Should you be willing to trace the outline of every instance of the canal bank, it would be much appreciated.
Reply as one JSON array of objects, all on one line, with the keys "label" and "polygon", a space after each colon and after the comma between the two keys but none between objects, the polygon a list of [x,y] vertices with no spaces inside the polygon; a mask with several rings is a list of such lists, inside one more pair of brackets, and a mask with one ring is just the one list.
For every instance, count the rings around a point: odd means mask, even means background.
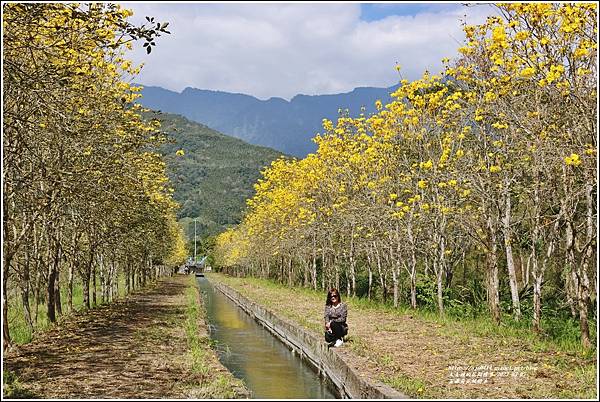
[{"label": "canal bank", "polygon": [[363,399],[406,399],[407,396],[376,380],[364,377],[359,367],[349,361],[347,352],[341,349],[329,348],[321,338],[308,331],[304,330],[293,322],[275,314],[268,309],[248,299],[232,288],[218,281],[213,281],[213,286],[222,293],[270,332],[303,360],[312,366],[319,375],[330,380],[337,390],[338,395],[344,398]]},{"label": "canal bank", "polygon": [[176,275],[162,278],[144,288],[133,292],[124,299],[67,317],[46,332],[37,334],[33,341],[6,351],[3,356],[3,398],[54,399],[217,399],[247,398],[248,393],[243,384],[221,364],[212,348],[204,316],[204,312],[193,275]]},{"label": "canal bank", "polygon": [[[450,317],[440,319],[437,315],[402,307],[396,308],[359,298],[348,297],[343,292],[342,299],[348,306],[349,341],[335,351],[366,378],[380,381],[413,398],[440,399],[542,399],[550,397],[569,399],[594,399],[597,394],[596,352],[586,353],[569,350],[548,342],[527,337],[527,329],[519,330],[494,325],[483,320],[457,320]],[[243,296],[320,338],[323,330],[323,314],[326,292],[298,287],[292,287],[270,280],[248,277],[233,277],[211,272],[209,279],[221,282],[234,289]],[[469,367],[492,367],[487,371],[469,371]],[[513,370],[512,376],[507,370]]]},{"label": "canal bank", "polygon": [[216,351],[222,364],[236,377],[242,380],[251,393],[249,397],[260,399],[295,399],[299,400],[314,399],[335,399],[339,397],[333,384],[325,378],[320,377],[306,362],[273,335],[251,316],[204,278],[197,278],[197,283],[201,292],[212,345]]}]

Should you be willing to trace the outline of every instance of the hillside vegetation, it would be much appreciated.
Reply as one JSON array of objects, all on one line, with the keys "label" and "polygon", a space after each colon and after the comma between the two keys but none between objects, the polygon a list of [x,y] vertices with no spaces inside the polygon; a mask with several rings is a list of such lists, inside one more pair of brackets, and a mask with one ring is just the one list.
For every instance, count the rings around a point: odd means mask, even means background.
[{"label": "hillside vegetation", "polygon": [[224,135],[203,125],[189,120],[179,115],[164,113],[152,113],[151,117],[159,119],[162,124],[161,129],[172,139],[160,148],[167,165],[167,172],[174,190],[174,199],[182,206],[178,211],[178,218],[186,228],[188,239],[193,240],[194,228],[193,218],[197,218],[197,232],[199,237],[218,233],[226,227],[240,222],[245,206],[245,199],[250,198],[254,193],[253,183],[260,177],[260,171],[283,154],[268,148],[252,145],[238,139]]}]

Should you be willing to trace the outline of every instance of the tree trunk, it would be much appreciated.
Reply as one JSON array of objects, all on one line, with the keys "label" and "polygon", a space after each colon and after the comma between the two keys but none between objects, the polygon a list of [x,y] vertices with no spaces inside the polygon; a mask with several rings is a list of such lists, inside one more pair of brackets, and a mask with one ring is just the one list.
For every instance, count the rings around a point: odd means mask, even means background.
[{"label": "tree trunk", "polygon": [[372,280],[373,277],[372,272],[372,252],[368,248],[367,246],[368,251],[367,252],[368,273],[368,287],[367,292],[368,300],[371,300]]},{"label": "tree trunk", "polygon": [[352,225],[351,229],[351,233],[350,256],[349,255],[350,262],[350,285],[351,289],[348,290],[348,294],[352,293],[352,296],[356,296],[356,284],[355,267],[356,261],[355,261],[354,231],[354,225]]},{"label": "tree trunk", "polygon": [[101,303],[105,304],[107,297],[106,298],[107,289],[106,268],[104,262],[104,258],[102,254],[101,253],[98,257],[99,274],[100,286],[100,295]]},{"label": "tree trunk", "polygon": [[49,322],[56,322],[55,301],[55,280],[56,272],[53,266],[50,267],[49,274],[47,284],[47,314]]},{"label": "tree trunk", "polygon": [[29,288],[27,285],[27,288],[22,290],[21,297],[22,295],[22,302],[24,310],[24,316],[25,322],[26,322],[30,332],[34,332],[34,327],[33,320],[31,315],[31,311],[29,299]]},{"label": "tree trunk", "polygon": [[512,248],[512,238],[510,225],[511,223],[511,200],[509,184],[510,185],[508,177],[506,175],[504,182],[503,193],[505,205],[502,223],[503,232],[507,265],[511,295],[514,319],[518,321],[520,319],[521,315],[519,296],[515,267]]},{"label": "tree trunk", "polygon": [[39,306],[42,302],[42,296],[41,296],[43,289],[42,278],[42,274],[41,269],[37,269],[36,274],[34,290],[34,322],[36,326],[38,322]]},{"label": "tree trunk", "polygon": [[326,261],[325,244],[322,244],[321,257],[322,264],[321,271],[321,284],[323,293],[326,289],[326,280],[327,268]]},{"label": "tree trunk", "polygon": [[392,270],[393,290],[393,305],[396,309],[398,306],[398,278],[397,271],[394,267]]},{"label": "tree trunk", "polygon": [[488,259],[488,281],[487,285],[488,301],[493,320],[497,324],[499,324],[501,319],[500,313],[499,290],[498,265],[497,256],[497,242],[492,217],[488,217],[487,222],[489,238],[489,244],[487,253]]},{"label": "tree trunk", "polygon": [[[565,288],[567,303],[569,306],[572,318],[575,319],[577,318],[577,311],[575,299],[576,299],[576,292],[571,273],[571,271],[567,271],[565,277]],[[565,266],[568,266],[567,258],[565,258]]]},{"label": "tree trunk", "polygon": [[534,332],[539,333],[541,330],[540,324],[541,314],[541,288],[544,272],[540,270],[537,253],[537,245],[539,241],[540,221],[539,217],[538,198],[537,190],[536,188],[534,199],[533,213],[534,215],[534,224],[531,241],[531,252],[529,259],[532,265],[533,285],[533,328]]},{"label": "tree trunk", "polygon": [[8,299],[7,284],[9,276],[9,272],[10,258],[5,257],[3,268],[3,281],[2,294],[3,316],[3,349],[5,350],[11,345],[11,341],[8,322]]},{"label": "tree trunk", "polygon": [[586,214],[586,241],[584,249],[578,250],[582,260],[576,267],[578,279],[578,289],[577,289],[580,324],[581,338],[582,345],[586,348],[592,347],[590,336],[588,314],[590,295],[590,283],[588,273],[588,269],[592,254],[592,247],[595,233],[593,215],[593,211],[594,207],[592,194],[593,188],[589,182],[586,186],[586,205],[587,209]]},{"label": "tree trunk", "polygon": [[444,315],[443,289],[443,277],[446,270],[445,253],[445,240],[443,235],[440,235],[440,242],[439,259],[436,264],[434,259],[434,266],[436,274],[437,296],[439,315],[442,316]]},{"label": "tree trunk", "polygon": [[24,312],[24,319],[28,326],[30,332],[34,331],[33,319],[32,318],[29,298],[30,294],[30,263],[29,256],[27,256],[27,260],[24,262],[22,282],[21,289],[21,295]]},{"label": "tree trunk", "polygon": [[377,264],[378,274],[380,282],[382,289],[382,293],[384,304],[387,300],[387,294],[386,281],[385,274],[382,270],[381,257],[379,251],[375,242],[373,242],[373,247],[374,247]]},{"label": "tree trunk", "polygon": [[339,292],[340,286],[340,280],[339,269],[337,261],[338,259],[336,254],[334,252],[334,257],[333,261],[335,272],[335,287]]},{"label": "tree trunk", "polygon": [[69,264],[68,281],[68,307],[69,311],[73,311],[73,296],[74,274],[74,267],[75,261],[73,261]]},{"label": "tree trunk", "polygon": [[439,315],[442,316],[444,315],[443,290],[443,270],[441,266],[439,266],[441,262],[434,262],[434,269],[437,265],[436,278],[437,298]]},{"label": "tree trunk", "polygon": [[62,315],[62,305],[60,289],[60,269],[57,269],[57,272],[55,277],[54,288],[55,295],[54,300],[55,304],[55,308],[57,315]]},{"label": "tree trunk", "polygon": [[411,258],[410,263],[410,267],[409,274],[410,280],[411,302],[411,309],[417,309],[416,288],[416,266],[417,262],[416,259],[415,246],[415,242],[412,230],[412,226],[410,223],[407,227],[408,238]]},{"label": "tree trunk", "polygon": [[588,318],[588,304],[589,296],[588,292],[589,287],[585,286],[582,290],[582,292],[578,302],[579,309],[580,323],[581,338],[582,344],[585,348],[590,348],[592,345],[590,340]]},{"label": "tree trunk", "polygon": [[540,320],[541,318],[541,287],[543,279],[543,273],[539,272],[538,274],[538,265],[537,261],[533,261],[534,280],[533,287],[533,302],[534,306],[533,315],[533,330],[537,333],[541,332]]},{"label": "tree trunk", "polygon": [[116,267],[115,268],[115,292],[113,298],[113,300],[118,299],[120,295],[119,292],[120,292],[119,283],[120,282],[118,266]]},{"label": "tree trunk", "polygon": [[92,301],[95,308],[97,305],[97,293],[96,270],[96,265],[98,264],[92,263],[91,272],[92,278]]},{"label": "tree trunk", "polygon": [[311,275],[311,282],[313,290],[317,291],[317,260],[316,239],[316,233],[313,232],[312,258]]},{"label": "tree trunk", "polygon": [[90,291],[89,286],[90,288],[90,278],[89,273],[86,272],[83,276],[82,281],[83,302],[85,307],[85,308],[89,310],[91,308],[89,295]]},{"label": "tree trunk", "polygon": [[49,268],[47,284],[47,310],[48,320],[52,323],[56,321],[56,301],[55,299],[56,293],[55,289],[58,272],[58,266],[60,258],[60,247],[56,241],[53,260]]},{"label": "tree trunk", "polygon": [[389,256],[392,268],[393,293],[393,306],[397,309],[399,300],[398,293],[398,282],[399,282],[397,265],[400,263],[394,259],[392,242],[390,242],[389,251]]}]

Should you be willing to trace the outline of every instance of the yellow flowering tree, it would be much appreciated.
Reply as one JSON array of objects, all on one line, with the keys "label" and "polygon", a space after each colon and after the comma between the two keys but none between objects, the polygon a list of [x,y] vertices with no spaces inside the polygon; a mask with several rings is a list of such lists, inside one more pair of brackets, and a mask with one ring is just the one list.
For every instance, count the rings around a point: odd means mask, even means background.
[{"label": "yellow flowering tree", "polygon": [[[85,303],[88,307],[96,301],[96,279],[100,278],[102,299],[107,300],[116,295],[117,275],[136,273],[138,284],[155,275],[169,256],[180,235],[172,226],[175,207],[160,158],[150,150],[163,140],[156,122],[146,122],[140,117],[141,108],[133,103],[139,90],[127,82],[140,70],[123,57],[133,41],[145,39],[147,48],[154,46],[154,39],[167,31],[164,24],[137,27],[126,21],[133,13],[111,4],[54,4],[13,3],[3,5],[3,134],[3,201],[6,214],[3,224],[4,247],[3,306],[5,347],[10,341],[7,314],[8,294],[19,288],[27,321],[33,331],[34,323],[29,310],[31,292],[39,299],[45,287],[49,321],[54,321],[61,312],[60,285],[66,283],[68,288],[68,306],[72,308],[73,283],[77,275],[82,283]],[[43,289],[35,278],[40,275],[48,280]]]}]

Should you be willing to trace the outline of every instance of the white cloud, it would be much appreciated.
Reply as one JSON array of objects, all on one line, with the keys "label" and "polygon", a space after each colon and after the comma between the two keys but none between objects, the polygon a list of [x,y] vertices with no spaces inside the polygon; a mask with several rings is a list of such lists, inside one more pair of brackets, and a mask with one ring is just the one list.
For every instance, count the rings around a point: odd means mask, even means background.
[{"label": "white cloud", "polygon": [[491,13],[489,6],[464,8],[457,4],[452,8],[445,5],[436,13],[432,4],[427,12],[411,16],[390,16],[381,20],[367,22],[360,20],[360,3],[254,4],[225,4],[121,3],[135,11],[134,21],[143,22],[146,15],[153,16],[159,21],[169,21],[172,34],[158,38],[156,48],[147,56],[140,45],[130,56],[135,62],[144,62],[145,66],[136,81],[146,85],[156,85],[176,91],[189,87],[250,94],[262,99],[277,96],[289,99],[296,94],[317,94],[347,92],[358,86],[390,86],[398,82],[399,78],[394,66],[401,63],[403,78],[417,79],[426,68],[437,73],[441,67],[441,58],[454,56],[463,39],[459,19],[465,14],[469,15],[469,23],[480,23],[486,15]]}]

